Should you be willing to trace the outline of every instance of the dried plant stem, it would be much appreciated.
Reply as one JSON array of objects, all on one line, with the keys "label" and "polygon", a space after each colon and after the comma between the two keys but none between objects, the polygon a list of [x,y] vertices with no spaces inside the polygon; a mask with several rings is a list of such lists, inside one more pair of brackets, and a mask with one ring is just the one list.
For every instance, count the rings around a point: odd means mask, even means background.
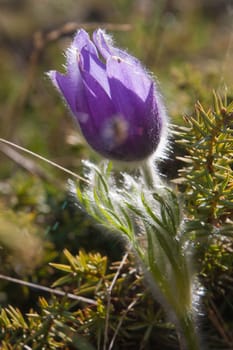
[{"label": "dried plant stem", "polygon": [[97,305],[97,302],[94,300],[84,297],[75,295],[70,293],[66,293],[60,290],[54,289],[47,287],[43,286],[33,283],[25,281],[8,276],[0,274],[0,279],[3,279],[7,281],[23,285],[23,286],[27,286],[27,287],[36,289],[40,290],[53,294],[60,296],[67,297],[67,298],[83,302],[94,305]]},{"label": "dried plant stem", "polygon": [[208,316],[213,325],[220,335],[224,340],[227,345],[228,343],[229,348],[233,348],[233,334],[231,334],[230,329],[227,328],[225,323],[220,314],[213,300],[210,300],[209,303],[208,312]]},{"label": "dried plant stem", "polygon": [[107,299],[106,316],[104,334],[104,339],[103,350],[107,350],[108,334],[109,321],[111,298],[111,294],[114,286],[122,268],[124,265],[127,259],[129,253],[127,252],[126,252],[122,259],[120,264],[114,277],[110,286],[107,290]]},{"label": "dried plant stem", "polygon": [[113,336],[110,343],[108,350],[112,350],[113,346],[115,341],[120,328],[127,314],[133,307],[137,302],[139,298],[136,299],[132,301],[124,312],[119,320],[118,324],[116,328]]}]

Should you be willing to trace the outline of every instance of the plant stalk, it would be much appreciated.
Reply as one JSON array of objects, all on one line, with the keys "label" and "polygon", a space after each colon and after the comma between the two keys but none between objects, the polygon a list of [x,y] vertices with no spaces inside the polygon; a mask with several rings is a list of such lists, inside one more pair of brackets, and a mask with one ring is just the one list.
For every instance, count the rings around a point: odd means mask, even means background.
[{"label": "plant stalk", "polygon": [[152,163],[148,160],[147,162],[143,163],[143,165],[141,167],[141,172],[144,179],[145,184],[147,185],[148,189],[154,189],[156,185],[156,171]]},{"label": "plant stalk", "polygon": [[180,350],[201,350],[200,345],[200,341],[196,325],[195,326],[195,321],[192,315],[187,311],[187,314],[179,318],[175,324],[177,332],[180,345]]}]

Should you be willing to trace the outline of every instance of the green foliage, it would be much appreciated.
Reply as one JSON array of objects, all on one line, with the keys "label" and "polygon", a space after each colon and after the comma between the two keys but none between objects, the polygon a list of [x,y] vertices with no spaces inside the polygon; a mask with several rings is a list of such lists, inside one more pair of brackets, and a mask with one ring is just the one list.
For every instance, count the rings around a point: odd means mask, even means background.
[{"label": "green foliage", "polygon": [[187,227],[188,231],[194,233],[196,237],[203,243],[202,248],[203,272],[208,279],[212,278],[215,269],[220,269],[223,273],[228,267],[232,269],[233,260],[231,250],[232,232],[233,196],[232,192],[233,174],[233,103],[228,101],[226,96],[223,100],[219,95],[213,93],[213,107],[207,110],[205,110],[201,103],[197,103],[195,116],[191,117],[185,117],[185,121],[188,127],[177,127],[178,142],[184,146],[187,153],[184,157],[178,158],[187,164],[180,171],[180,177],[178,181],[184,186],[187,221]]},{"label": "green foliage", "polygon": [[231,225],[233,202],[232,184],[233,180],[232,168],[233,160],[233,103],[227,104],[226,98],[224,102],[219,96],[214,93],[214,107],[206,111],[199,102],[196,106],[196,113],[194,117],[184,117],[188,127],[178,127],[178,131],[179,142],[185,146],[185,150],[188,154],[181,159],[187,164],[180,172],[182,183],[185,185],[187,210],[191,216],[192,220],[192,224],[198,234],[216,232],[227,234],[232,234]]},{"label": "green foliage", "polygon": [[[136,343],[142,349],[153,349],[156,344],[164,349],[179,349],[174,327],[182,329],[190,350],[193,343],[196,350],[193,306],[198,307],[199,285],[193,277],[190,267],[190,257],[193,251],[199,264],[195,263],[202,281],[208,292],[205,300],[208,313],[213,314],[214,298],[223,295],[231,310],[231,290],[224,286],[223,281],[232,275],[231,207],[232,158],[230,157],[232,150],[232,104],[225,102],[215,95],[215,108],[207,111],[198,103],[195,117],[185,118],[190,128],[178,126],[176,133],[186,154],[182,158],[187,166],[179,171],[182,194],[159,183],[151,189],[151,182],[138,173],[132,175],[115,171],[110,163],[103,162],[99,168],[89,162],[85,162],[87,184],[80,185],[70,181],[72,200],[79,209],[87,211],[94,225],[99,224],[97,229],[111,236],[120,236],[126,248],[131,250],[136,257],[137,264],[131,256],[127,261],[124,257],[121,262],[110,264],[106,256],[81,250],[77,256],[64,249],[64,256],[68,263],[56,255],[57,261],[49,265],[58,272],[51,274],[58,279],[50,282],[53,288],[62,288],[67,293],[66,297],[39,298],[38,307],[24,313],[16,307],[10,306],[2,308],[0,317],[1,329],[0,341],[3,349],[19,349],[23,346],[28,346],[34,349],[44,348],[53,349],[65,348],[84,349],[134,349]],[[91,299],[94,304],[69,299],[69,293]],[[179,200],[180,194],[185,207],[185,219],[183,222]],[[230,345],[231,339],[227,332],[223,341],[219,339],[219,349],[225,341]],[[165,322],[164,309],[169,316],[172,323]],[[144,279],[153,293],[146,291]],[[214,337],[210,326],[210,343]],[[223,176],[227,169],[227,177]],[[221,317],[226,317],[224,311]]]},{"label": "green foliage", "polygon": [[[233,202],[232,189],[233,169],[232,165],[233,153],[233,104],[228,97],[222,98],[214,92],[213,97],[213,106],[207,110],[198,102],[196,106],[195,116],[186,116],[184,120],[187,126],[177,127],[175,133],[178,143],[183,146],[186,155],[178,158],[186,164],[179,172],[180,177],[176,181],[181,187],[185,208],[185,218],[188,236],[195,242],[195,264],[202,282],[206,289],[205,301],[211,320],[219,332],[221,327],[225,327],[226,331],[224,335],[228,348],[232,348],[232,336],[223,320],[232,319],[233,309],[231,301],[232,297],[232,291],[227,281],[232,279],[233,274],[232,207]],[[219,311],[215,304],[221,298],[225,301]],[[212,347],[217,349],[222,346],[213,342]],[[221,318],[220,325],[216,327],[216,318]],[[228,327],[232,329],[232,322]]]},{"label": "green foliage", "polygon": [[[84,252],[80,251],[78,256],[74,257],[70,254],[68,250],[65,250],[64,253],[70,264],[70,265],[51,263],[50,265],[58,269],[67,273],[67,275],[61,278],[54,283],[53,287],[61,286],[67,283],[70,284],[74,278],[77,284],[76,288],[83,294],[93,287],[96,288],[97,284],[101,284],[106,273],[107,266],[107,262],[106,257],[103,257],[99,254],[93,254],[85,255]],[[79,288],[82,284],[82,289]]]},{"label": "green foliage", "polygon": [[[163,339],[165,348],[172,339],[171,326],[162,323],[160,309],[156,302],[152,302],[149,293],[144,291],[141,277],[135,268],[133,262],[125,258],[123,263],[114,263],[107,267],[107,258],[97,254],[87,254],[83,251],[74,257],[65,249],[64,254],[69,264],[51,264],[64,275],[54,282],[54,286],[64,286],[66,292],[71,292],[79,296],[89,296],[94,302],[89,305],[82,301],[76,301],[69,299],[69,294],[61,299],[53,295],[50,299],[39,297],[37,311],[31,309],[24,317],[19,309],[11,306],[1,309],[0,318],[0,339],[3,349],[19,349],[27,346],[33,349],[71,349],[102,349],[112,343],[113,348],[134,349],[136,337],[141,344],[142,349],[146,346],[150,347],[150,333],[155,332],[159,340]],[[160,327],[164,327],[164,331],[157,333],[157,323],[159,319]],[[166,329],[171,331],[170,337],[166,340]],[[144,335],[141,340],[138,336],[138,330]]]},{"label": "green foliage", "polygon": [[193,285],[191,271],[189,267],[189,256],[191,252],[188,247],[188,243],[184,238],[185,225],[181,226],[181,218],[177,195],[174,191],[160,184],[151,188],[142,176],[134,177],[126,173],[121,173],[121,181],[113,175],[111,163],[103,164],[100,169],[89,163],[85,163],[89,170],[88,177],[89,184],[83,190],[72,188],[76,192],[80,203],[94,219],[105,227],[127,238],[128,248],[135,252],[140,264],[145,271],[147,282],[152,285],[152,290],[156,290],[155,297],[160,300],[178,329],[182,328],[190,349],[198,349],[198,344],[193,323],[193,299],[198,287]]},{"label": "green foliage", "polygon": [[[21,278],[46,286],[54,285],[68,293],[89,297],[98,303],[98,307],[69,299],[45,294],[37,299],[43,292],[0,280],[1,323],[0,347],[5,350],[28,348],[48,349],[55,348],[91,350],[110,346],[113,339],[113,349],[179,349],[173,324],[164,322],[164,312],[147,290],[148,286],[143,280],[146,269],[141,270],[131,255],[121,268],[109,298],[109,289],[122,262],[111,262],[122,258],[125,245],[132,241],[140,252],[148,248],[147,229],[138,217],[147,217],[146,226],[152,225],[156,232],[177,231],[180,246],[176,241],[176,235],[164,238],[148,230],[148,239],[161,246],[163,254],[154,245],[150,252],[151,263],[155,258],[157,266],[176,281],[176,276],[168,269],[173,263],[167,244],[174,246],[176,256],[180,247],[191,238],[194,256],[191,263],[205,289],[202,308],[203,336],[207,343],[203,348],[231,350],[233,346],[233,301],[232,282],[233,276],[232,215],[232,106],[229,102],[232,98],[232,13],[227,0],[217,1],[114,1],[52,1],[42,4],[35,0],[12,0],[1,2],[1,48],[0,63],[1,79],[0,90],[1,136],[39,153],[79,174],[81,170],[81,158],[98,162],[99,158],[87,148],[73,124],[67,110],[45,79],[44,72],[56,66],[59,70],[63,60],[57,52],[66,48],[73,34],[69,27],[69,22],[109,21],[117,42],[121,47],[127,48],[158,76],[171,121],[185,128],[179,128],[175,137],[181,139],[170,159],[181,153],[185,166],[179,174],[177,193],[184,222],[175,211],[177,198],[173,201],[169,192],[157,198],[148,198],[148,191],[144,188],[138,201],[130,202],[131,188],[126,189],[129,196],[126,201],[133,205],[125,210],[118,202],[116,214],[109,206],[108,197],[102,202],[101,193],[95,193],[99,209],[95,209],[98,226],[68,198],[65,187],[67,175],[27,155],[7,149],[0,145],[0,251],[1,273],[12,275],[20,273]],[[214,106],[208,109],[212,96],[210,91],[226,85],[230,88],[228,99],[215,98]],[[175,177],[181,161],[173,162],[172,170],[169,161],[163,163],[164,174]],[[129,23],[131,29],[123,34],[115,23]],[[100,265],[92,263],[94,251],[102,253],[95,256]],[[196,113],[192,113],[195,100],[200,100],[202,105],[197,104]],[[47,263],[56,262],[64,271],[52,267]],[[75,262],[75,266],[65,261],[70,255]],[[181,118],[185,113],[194,115],[184,119],[185,127]],[[165,228],[160,225],[162,216],[166,224]],[[107,229],[100,221],[109,222]],[[117,239],[121,230],[123,241]],[[86,255],[81,248],[93,253]],[[149,262],[149,255],[144,255],[145,261]],[[156,210],[149,205],[152,200]],[[158,301],[164,305],[158,294]],[[81,261],[84,267],[79,269]],[[60,253],[65,248],[65,255]]]}]

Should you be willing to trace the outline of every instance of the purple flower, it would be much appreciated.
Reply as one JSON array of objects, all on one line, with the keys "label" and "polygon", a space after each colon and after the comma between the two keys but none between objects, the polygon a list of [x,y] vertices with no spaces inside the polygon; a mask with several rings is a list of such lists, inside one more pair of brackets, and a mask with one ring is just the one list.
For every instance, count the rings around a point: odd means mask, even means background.
[{"label": "purple flower", "polygon": [[66,52],[67,60],[67,71],[65,75],[55,71],[50,71],[49,75],[52,81],[64,98],[78,122],[83,135],[93,149],[105,157],[112,159],[124,161],[136,161],[146,159],[156,150],[161,138],[162,132],[166,123],[166,116],[154,81],[142,66],[138,60],[124,51],[113,46],[111,39],[105,32],[99,29],[94,32],[92,42],[87,32],[81,29],[77,33],[70,47]]}]

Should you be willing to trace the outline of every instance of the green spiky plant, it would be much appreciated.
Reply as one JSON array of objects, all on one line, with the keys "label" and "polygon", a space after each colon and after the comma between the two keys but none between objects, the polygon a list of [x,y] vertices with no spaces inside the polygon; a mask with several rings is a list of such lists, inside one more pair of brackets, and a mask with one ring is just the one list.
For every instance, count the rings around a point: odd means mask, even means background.
[{"label": "green spiky plant", "polygon": [[185,117],[185,121],[188,127],[178,128],[178,142],[184,146],[187,153],[182,160],[187,164],[184,168],[180,170],[180,177],[186,189],[186,195],[187,211],[192,219],[193,228],[198,234],[205,233],[224,233],[231,232],[231,225],[227,225],[232,220],[233,200],[232,186],[233,182],[232,172],[233,154],[232,141],[233,143],[233,103],[227,104],[227,99],[224,100],[214,92],[214,107],[206,111],[199,102],[196,105],[196,113],[194,117]]},{"label": "green spiky plant", "polygon": [[180,169],[179,174],[180,174],[179,181],[185,189],[185,195],[184,197],[186,209],[187,233],[194,236],[198,242],[198,251],[202,251],[202,272],[206,277],[211,275],[211,266],[218,265],[220,269],[225,270],[224,261],[231,267],[231,264],[229,259],[231,255],[230,248],[232,240],[232,229],[233,195],[232,189],[233,179],[232,169],[233,159],[233,103],[228,103],[227,98],[222,99],[219,95],[213,92],[213,107],[206,111],[199,102],[196,105],[196,112],[194,117],[185,117],[186,126],[177,128],[178,143],[185,147],[186,156],[180,158],[185,164],[184,168]]}]

